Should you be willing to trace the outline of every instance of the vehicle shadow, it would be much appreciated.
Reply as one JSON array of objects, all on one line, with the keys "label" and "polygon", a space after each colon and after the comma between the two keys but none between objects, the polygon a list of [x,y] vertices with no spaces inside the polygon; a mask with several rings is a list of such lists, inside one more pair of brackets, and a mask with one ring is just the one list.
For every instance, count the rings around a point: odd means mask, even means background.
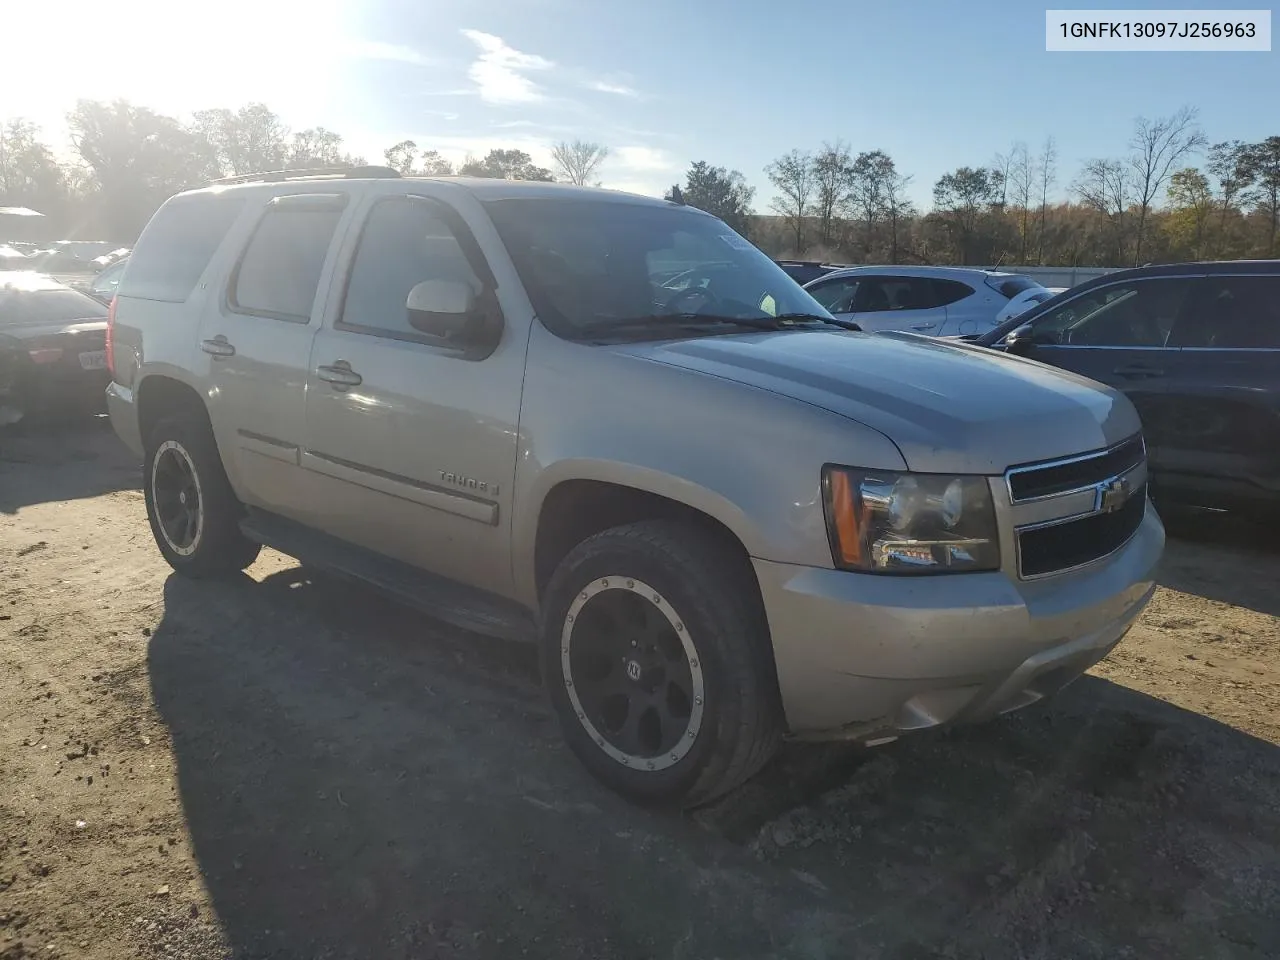
[{"label": "vehicle shadow", "polygon": [[173,574],[164,585],[164,617],[151,637],[148,655],[153,698],[171,733],[179,791],[204,883],[237,957],[752,957],[873,956],[903,960],[930,957],[1266,956],[1280,881],[1280,750],[1237,731],[1100,679],[1084,677],[1049,705],[980,728],[920,736],[869,753],[842,745],[790,747],[744,790],[688,818],[633,808],[594,783],[571,757],[542,698],[532,650],[446,628],[363,589],[293,566],[258,581],[190,582]]},{"label": "vehicle shadow", "polygon": [[141,465],[114,433],[107,416],[99,415],[72,419],[24,423],[0,429],[0,513],[12,514],[23,507],[39,503],[86,498],[122,490],[139,489],[141,485]]},{"label": "vehicle shadow", "polygon": [[1258,522],[1224,515],[1198,515],[1172,512],[1164,518],[1169,537],[1158,575],[1159,583],[1167,588],[1274,616],[1280,616],[1280,545],[1276,539],[1277,523]]},{"label": "vehicle shadow", "polygon": [[808,942],[812,918],[823,913],[816,894],[793,876],[762,889],[751,856],[683,818],[638,810],[594,784],[565,748],[539,687],[532,649],[453,631],[364,589],[293,567],[262,579],[193,583],[173,574],[164,585],[164,617],[151,636],[148,656],[153,698],[170,732],[180,795],[204,883],[237,957],[614,957],[750,955],[763,943],[777,944],[779,956],[799,955],[788,945]]}]

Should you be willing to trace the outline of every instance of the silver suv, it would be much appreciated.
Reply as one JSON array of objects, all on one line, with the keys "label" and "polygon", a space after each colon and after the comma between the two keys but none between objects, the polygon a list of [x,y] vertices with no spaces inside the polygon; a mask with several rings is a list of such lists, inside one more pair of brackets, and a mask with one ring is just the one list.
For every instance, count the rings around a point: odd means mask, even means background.
[{"label": "silver suv", "polygon": [[367,168],[350,174],[278,175],[186,192],[164,203],[142,235],[112,304],[108,401],[115,430],[145,462],[146,510],[160,551],[179,573],[207,577],[247,568],[263,545],[378,586],[451,622],[495,635],[537,637],[549,696],[574,753],[600,779],[638,802],[699,804],[734,787],[764,765],[784,736],[883,742],[917,729],[989,718],[1049,695],[1108,653],[1150,598],[1165,533],[1146,496],[1146,454],[1136,411],[1117,391],[1015,356],[903,334],[871,335],[845,329],[765,255],[715,217],[672,202],[556,184],[409,178]]}]

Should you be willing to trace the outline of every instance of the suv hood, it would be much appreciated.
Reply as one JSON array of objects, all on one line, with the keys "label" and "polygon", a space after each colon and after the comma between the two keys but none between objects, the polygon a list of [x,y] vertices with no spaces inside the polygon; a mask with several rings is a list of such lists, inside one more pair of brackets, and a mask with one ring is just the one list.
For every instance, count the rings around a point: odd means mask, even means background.
[{"label": "suv hood", "polygon": [[897,445],[912,471],[997,475],[1012,465],[1059,458],[1102,448],[1132,436],[1141,429],[1137,413],[1123,394],[1088,379],[1042,364],[979,347],[908,334],[807,331],[785,331],[669,342],[620,345],[611,349],[637,357],[711,375],[803,401],[857,421],[885,435]]}]

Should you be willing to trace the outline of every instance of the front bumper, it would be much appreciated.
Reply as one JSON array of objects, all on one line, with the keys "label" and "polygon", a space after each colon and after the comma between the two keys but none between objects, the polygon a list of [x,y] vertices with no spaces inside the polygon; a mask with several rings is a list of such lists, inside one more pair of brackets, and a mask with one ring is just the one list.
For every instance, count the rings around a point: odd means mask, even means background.
[{"label": "front bumper", "polygon": [[911,578],[873,575],[753,560],[769,620],[782,699],[790,732],[799,737],[837,737],[870,741],[943,724],[976,721],[1025,706],[1055,692],[1105,656],[1123,637],[1151,598],[1166,534],[1156,512],[1149,507],[1136,535],[1119,551],[1084,568],[1055,577],[1023,582],[1001,572]]}]

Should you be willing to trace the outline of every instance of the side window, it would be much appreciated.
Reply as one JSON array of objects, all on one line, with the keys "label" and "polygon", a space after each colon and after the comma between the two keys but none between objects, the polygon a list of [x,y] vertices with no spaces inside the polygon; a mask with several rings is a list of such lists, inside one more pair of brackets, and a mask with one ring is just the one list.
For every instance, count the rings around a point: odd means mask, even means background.
[{"label": "side window", "polygon": [[1223,277],[1207,277],[1201,284],[1193,301],[1194,306],[1176,327],[1170,341],[1175,346],[1227,349],[1280,349],[1280,276]]},{"label": "side window", "polygon": [[855,276],[830,280],[807,289],[815,300],[831,313],[845,313],[852,312],[854,299],[858,288],[859,282]]},{"label": "side window", "polygon": [[939,279],[933,279],[932,284],[935,301],[932,306],[946,306],[959,301],[971,295],[975,292],[973,288],[963,282]]},{"label": "side window", "polygon": [[160,208],[144,230],[129,260],[129,267],[117,291],[121,297],[183,303],[190,294],[233,224],[244,208],[244,200],[237,198],[216,198],[206,194],[170,200]]},{"label": "side window", "polygon": [[854,300],[854,311],[859,312],[879,312],[891,310],[894,306],[887,287],[894,282],[883,278],[863,278]]},{"label": "side window", "polygon": [[374,206],[365,223],[350,272],[339,326],[361,332],[411,339],[423,339],[424,335],[409,325],[406,304],[408,295],[414,286],[427,280],[448,280],[466,283],[477,297],[483,292],[483,285],[468,261],[456,235],[431,201],[407,198],[383,200]]},{"label": "side window", "polygon": [[927,278],[902,277],[881,277],[877,278],[864,278],[855,299],[854,312],[876,312],[927,309],[938,306],[933,281]]},{"label": "side window", "polygon": [[310,318],[325,259],[342,211],[341,198],[308,197],[304,198],[279,198],[270,205],[255,229],[233,274],[229,298],[231,308],[237,312],[297,322],[307,322]]},{"label": "side window", "polygon": [[1033,340],[1038,343],[1071,346],[1126,347],[1162,347],[1168,345],[1172,327],[1182,310],[1193,281],[1188,278],[1140,280],[1097,288],[1070,300],[1033,321]]}]

